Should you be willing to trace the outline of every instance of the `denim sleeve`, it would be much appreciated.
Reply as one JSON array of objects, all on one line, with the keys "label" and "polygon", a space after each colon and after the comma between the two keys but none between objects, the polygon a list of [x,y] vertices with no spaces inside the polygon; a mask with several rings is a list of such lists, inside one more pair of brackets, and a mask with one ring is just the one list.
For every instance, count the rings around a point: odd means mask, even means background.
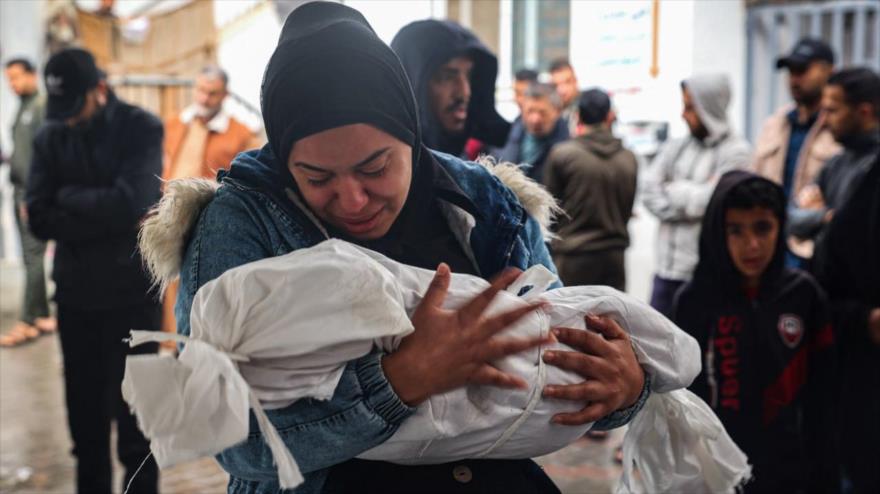
[{"label": "denim sleeve", "polygon": [[[557,273],[539,226],[536,220],[530,217],[525,225],[524,239],[531,249],[531,254],[529,266],[541,264],[550,269],[553,273]],[[620,427],[630,422],[642,408],[650,394],[650,376],[645,373],[645,380],[642,391],[636,403],[627,408],[615,411],[600,420],[593,426],[593,430],[608,430]],[[558,288],[563,285],[558,281],[549,288]]]},{"label": "denim sleeve", "polygon": [[[285,409],[267,411],[267,415],[292,453],[301,471],[306,474],[326,468],[345,461],[387,440],[397,429],[400,424],[416,410],[400,401],[385,377],[381,367],[381,353],[374,353],[348,363],[331,401],[322,401],[307,399],[298,401]],[[251,420],[251,433],[246,441],[220,453],[216,458],[225,470],[235,477],[260,481],[275,481],[277,476],[272,454],[259,432],[253,414]]]},{"label": "denim sleeve", "polygon": [[[284,409],[266,411],[267,415],[292,453],[301,471],[305,474],[343,462],[386,440],[414,410],[401,401],[384,375],[381,365],[381,354],[374,353],[348,363],[332,398],[327,401],[303,399]],[[197,288],[228,270],[246,263],[276,255],[277,233],[258,204],[224,190],[224,186],[202,214],[190,241],[181,270],[181,283],[175,312],[180,334],[190,334],[189,313]],[[234,477],[265,482],[278,480],[271,452],[259,432],[255,419],[251,413],[251,433],[246,441],[222,452],[217,458],[224,469]]]},{"label": "denim sleeve", "polygon": [[[531,215],[527,220],[524,229],[523,239],[529,250],[529,259],[527,268],[536,265],[541,264],[555,274],[559,274],[552,260],[545,240],[539,224]],[[547,289],[553,289],[562,287],[562,283],[557,281]]]}]

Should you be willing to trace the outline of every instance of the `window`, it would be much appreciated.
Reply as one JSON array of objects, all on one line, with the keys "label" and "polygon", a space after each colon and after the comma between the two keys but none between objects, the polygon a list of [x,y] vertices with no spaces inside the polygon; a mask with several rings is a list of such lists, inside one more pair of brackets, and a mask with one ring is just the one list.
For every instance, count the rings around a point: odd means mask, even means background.
[{"label": "window", "polygon": [[512,65],[513,70],[528,68],[544,71],[553,59],[569,56],[570,12],[570,0],[513,0],[512,46],[513,50]]}]

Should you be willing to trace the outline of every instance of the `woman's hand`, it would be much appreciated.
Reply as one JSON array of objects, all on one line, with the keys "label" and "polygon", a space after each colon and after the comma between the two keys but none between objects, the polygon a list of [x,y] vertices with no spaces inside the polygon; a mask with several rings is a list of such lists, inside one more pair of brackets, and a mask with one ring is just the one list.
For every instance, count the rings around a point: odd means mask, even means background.
[{"label": "woman's hand", "polygon": [[644,385],[644,374],[632,349],[629,336],[616,322],[609,318],[587,315],[585,320],[589,328],[596,330],[600,333],[568,328],[554,328],[553,332],[559,341],[579,351],[546,351],[543,357],[546,363],[584,376],[585,382],[572,385],[547,385],[544,390],[545,397],[585,402],[584,408],[578,412],[556,414],[551,421],[565,425],[580,425],[596,421],[617,410],[631,406],[638,400]]},{"label": "woman's hand", "polygon": [[502,372],[488,362],[541,345],[556,341],[552,335],[531,339],[500,338],[495,335],[543,304],[533,304],[491,317],[484,317],[484,311],[498,293],[516,279],[521,272],[509,269],[497,277],[486,290],[456,311],[442,309],[451,278],[449,267],[441,263],[424,297],[411,318],[416,331],[403,340],[397,351],[383,358],[382,364],[386,377],[402,401],[414,407],[431,396],[471,383],[512,388],[523,387],[527,385],[522,379]]}]

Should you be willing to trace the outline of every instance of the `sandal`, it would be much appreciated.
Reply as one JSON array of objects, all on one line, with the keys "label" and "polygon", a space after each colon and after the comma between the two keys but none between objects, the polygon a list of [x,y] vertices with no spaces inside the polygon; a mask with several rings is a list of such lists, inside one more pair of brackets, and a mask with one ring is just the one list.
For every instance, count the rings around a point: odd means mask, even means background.
[{"label": "sandal", "polygon": [[39,317],[35,318],[33,326],[37,328],[42,334],[49,334],[57,332],[57,319],[53,317]]},{"label": "sandal", "polygon": [[0,347],[12,347],[19,346],[37,339],[43,333],[35,327],[27,324],[23,322],[19,322],[8,332],[0,337]]}]

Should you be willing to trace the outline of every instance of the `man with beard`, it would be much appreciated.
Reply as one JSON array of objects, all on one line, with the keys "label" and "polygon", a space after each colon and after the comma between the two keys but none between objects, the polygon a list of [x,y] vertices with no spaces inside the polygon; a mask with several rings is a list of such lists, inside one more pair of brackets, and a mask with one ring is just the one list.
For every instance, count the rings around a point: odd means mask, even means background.
[{"label": "man with beard", "polygon": [[880,460],[877,445],[880,440],[880,401],[876,393],[864,391],[878,389],[880,382],[880,265],[877,246],[880,235],[880,202],[878,198],[877,158],[880,153],[880,76],[866,68],[851,68],[833,74],[823,92],[822,105],[830,131],[843,146],[843,152],[831,159],[819,173],[814,184],[806,186],[798,198],[800,209],[788,212],[792,220],[800,222],[791,232],[804,235],[817,233],[813,270],[830,295],[840,364],[839,427],[844,473],[853,486],[852,492],[877,492],[880,487],[877,465]]},{"label": "man with beard", "polygon": [[[795,105],[787,105],[766,120],[756,141],[752,167],[753,171],[783,186],[786,201],[793,201],[805,186],[814,182],[816,175],[828,159],[840,150],[826,123],[826,119],[821,110],[822,90],[832,72],[835,57],[831,48],[821,40],[805,38],[799,41],[790,54],[777,60],[776,67],[789,69],[789,89]],[[805,267],[805,259],[812,257],[813,243],[789,237],[786,265],[793,267]]]},{"label": "man with beard", "polygon": [[209,66],[204,68],[195,80],[194,93],[194,103],[165,123],[166,140],[164,144],[165,162],[163,180],[195,177],[214,178],[218,169],[227,169],[237,153],[263,145],[250,129],[227,113],[223,107],[223,103],[228,94],[228,77],[225,71],[215,66]]},{"label": "man with beard", "polygon": [[55,331],[58,323],[50,315],[44,269],[46,244],[32,235],[27,225],[28,221],[24,201],[25,186],[31,162],[34,137],[44,122],[45,99],[38,91],[39,83],[36,69],[27,59],[17,58],[8,61],[5,66],[5,72],[11,88],[21,100],[11,131],[14,148],[9,160],[10,168],[10,180],[13,186],[13,201],[25,271],[25,286],[19,320],[8,333],[0,336],[0,347],[16,346],[31,341],[41,335]]},{"label": "man with beard", "polygon": [[645,207],[660,220],[657,242],[657,269],[650,302],[654,308],[669,316],[676,291],[690,279],[698,259],[698,242],[702,217],[719,177],[728,170],[747,166],[750,152],[749,144],[731,130],[727,116],[727,110],[730,99],[729,79],[721,73],[690,77],[681,83],[683,102],[682,116],[688,126],[690,135],[683,138],[669,141],[665,144],[646,171],[641,187]]},{"label": "man with beard", "polygon": [[800,238],[815,239],[817,253],[825,247],[825,236],[828,224],[837,210],[846,203],[865,175],[880,150],[880,77],[868,68],[852,68],[842,70],[832,75],[823,91],[822,108],[828,129],[834,137],[843,147],[843,152],[831,158],[819,172],[814,182],[805,186],[794,200],[794,204],[789,211],[791,225],[789,232]]},{"label": "man with beard", "polygon": [[[218,66],[206,66],[195,79],[194,102],[180,113],[165,122],[164,160],[163,181],[185,178],[214,178],[218,170],[228,168],[232,160],[238,153],[261,146],[262,142],[251,130],[224,110],[223,104],[228,94],[228,74]],[[163,309],[163,331],[174,333],[176,329],[173,313],[173,306],[177,291],[177,283],[167,289]],[[172,343],[162,347],[172,351],[176,345]]]},{"label": "man with beard", "polygon": [[505,144],[511,125],[499,115],[495,108],[495,85],[498,63],[496,58],[471,31],[451,21],[423,20],[411,23],[401,29],[392,40],[391,47],[399,57],[407,74],[419,107],[422,139],[428,148],[458,156],[462,156],[468,139],[478,139],[483,145],[500,146]]},{"label": "man with beard", "polygon": [[567,123],[570,135],[574,136],[578,134],[579,115],[578,100],[580,93],[578,86],[578,81],[573,67],[567,58],[560,58],[551,62],[548,70],[551,76],[552,82],[562,101],[563,110],[562,117]]},{"label": "man with beard", "polygon": [[[88,51],[80,49],[66,49],[50,58],[44,72],[48,96],[46,122],[35,138],[26,198],[30,230],[41,240],[56,240],[53,274],[58,308],[58,327],[63,358],[68,421],[77,463],[77,492],[113,492],[110,440],[111,421],[116,420],[117,454],[125,469],[123,488],[130,483],[129,492],[157,492],[159,471],[154,460],[145,460],[151,450],[124,401],[120,389],[129,348],[124,340],[132,328],[159,329],[161,310],[151,293],[137,247],[137,230],[143,215],[160,196],[163,128],[160,121],[151,114],[116,99]],[[150,345],[133,353],[155,352],[155,345]]]}]

